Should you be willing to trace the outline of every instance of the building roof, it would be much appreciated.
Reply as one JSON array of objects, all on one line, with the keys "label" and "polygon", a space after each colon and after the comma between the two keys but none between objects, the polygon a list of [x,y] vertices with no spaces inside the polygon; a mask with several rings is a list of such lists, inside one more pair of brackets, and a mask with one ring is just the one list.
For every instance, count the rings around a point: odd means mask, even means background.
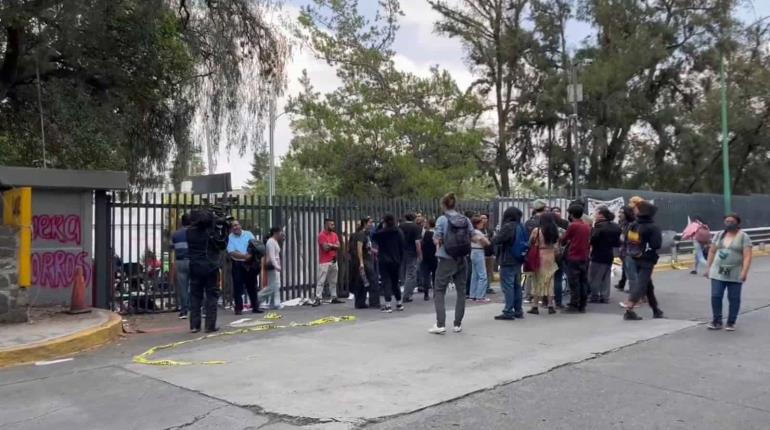
[{"label": "building roof", "polygon": [[123,190],[128,188],[128,172],[116,171],[96,171],[48,169],[21,167],[0,166],[0,187],[25,187],[55,189],[94,190]]}]

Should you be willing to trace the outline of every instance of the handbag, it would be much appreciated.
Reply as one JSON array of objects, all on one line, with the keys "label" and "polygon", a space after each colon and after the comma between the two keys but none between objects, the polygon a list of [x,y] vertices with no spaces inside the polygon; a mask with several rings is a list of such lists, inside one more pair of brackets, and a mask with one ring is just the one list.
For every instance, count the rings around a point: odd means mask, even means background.
[{"label": "handbag", "polygon": [[533,246],[529,247],[524,264],[524,272],[532,273],[537,272],[540,268],[540,259],[539,236],[539,231],[538,233],[537,239]]}]

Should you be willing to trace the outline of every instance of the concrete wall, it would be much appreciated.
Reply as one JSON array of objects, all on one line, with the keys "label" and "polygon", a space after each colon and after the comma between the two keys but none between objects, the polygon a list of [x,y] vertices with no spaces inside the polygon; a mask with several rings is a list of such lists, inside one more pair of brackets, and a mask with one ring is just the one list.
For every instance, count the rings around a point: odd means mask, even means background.
[{"label": "concrete wall", "polygon": [[25,322],[27,319],[26,315],[27,297],[27,289],[18,287],[18,277],[17,232],[14,228],[5,226],[0,226],[0,323],[13,322]]},{"label": "concrete wall", "polygon": [[80,267],[83,271],[86,283],[88,296],[87,303],[91,303],[92,282],[94,275],[92,257],[93,196],[91,192],[84,192],[35,189],[33,195],[32,287],[28,293],[32,306],[69,305],[76,268]]}]

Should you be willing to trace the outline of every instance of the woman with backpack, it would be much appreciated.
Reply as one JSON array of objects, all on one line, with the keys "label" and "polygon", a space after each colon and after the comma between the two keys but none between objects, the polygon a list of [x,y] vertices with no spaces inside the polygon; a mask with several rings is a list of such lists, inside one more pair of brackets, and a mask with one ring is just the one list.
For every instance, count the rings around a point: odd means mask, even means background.
[{"label": "woman with backpack", "polygon": [[544,305],[548,308],[548,314],[556,314],[555,305],[553,283],[553,277],[557,269],[556,261],[557,245],[559,238],[559,232],[553,215],[549,213],[543,213],[538,220],[538,226],[533,229],[530,238],[530,252],[536,249],[539,259],[539,263],[533,274],[532,295],[533,293],[532,308],[527,312],[531,314],[539,314],[538,301],[541,297]]},{"label": "woman with backpack", "polygon": [[722,307],[725,290],[727,290],[729,309],[725,330],[734,331],[736,322],[740,307],[742,284],[746,281],[752,260],[752,242],[749,236],[740,228],[741,219],[736,213],[724,217],[724,230],[715,237],[709,252],[708,263],[708,275],[711,280],[711,288],[712,322],[707,326],[711,330],[718,330],[722,328]]}]

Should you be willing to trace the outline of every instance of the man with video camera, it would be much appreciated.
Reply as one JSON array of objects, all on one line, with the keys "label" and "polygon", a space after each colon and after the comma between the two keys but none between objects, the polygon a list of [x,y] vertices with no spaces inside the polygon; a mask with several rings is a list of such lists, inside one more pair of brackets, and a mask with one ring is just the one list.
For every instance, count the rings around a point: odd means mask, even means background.
[{"label": "man with video camera", "polygon": [[191,225],[187,232],[188,254],[190,270],[190,297],[191,301],[190,314],[190,326],[191,332],[196,333],[201,330],[201,309],[204,293],[206,297],[206,316],[205,333],[215,332],[219,330],[216,324],[219,292],[217,284],[222,252],[227,247],[229,230],[229,219],[214,209],[199,209],[191,212],[190,217]]}]

